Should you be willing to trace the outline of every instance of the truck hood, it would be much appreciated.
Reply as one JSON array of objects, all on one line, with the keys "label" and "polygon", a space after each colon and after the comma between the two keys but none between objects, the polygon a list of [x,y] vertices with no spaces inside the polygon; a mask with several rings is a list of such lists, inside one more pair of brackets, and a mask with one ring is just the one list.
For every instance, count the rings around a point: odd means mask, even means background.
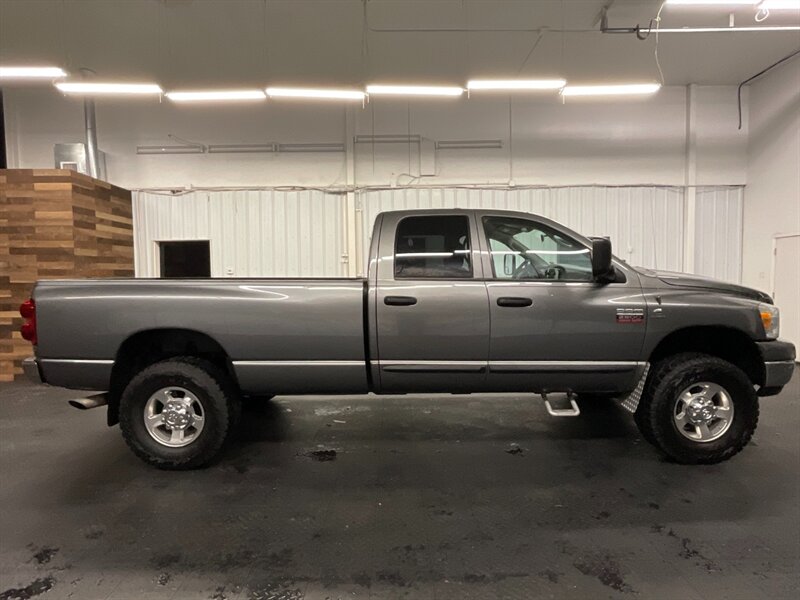
[{"label": "truck hood", "polygon": [[654,277],[671,286],[701,289],[716,292],[732,294],[770,304],[774,303],[768,294],[755,289],[710,278],[696,275],[676,272],[652,270],[638,267],[636,268],[643,274],[650,277]]}]

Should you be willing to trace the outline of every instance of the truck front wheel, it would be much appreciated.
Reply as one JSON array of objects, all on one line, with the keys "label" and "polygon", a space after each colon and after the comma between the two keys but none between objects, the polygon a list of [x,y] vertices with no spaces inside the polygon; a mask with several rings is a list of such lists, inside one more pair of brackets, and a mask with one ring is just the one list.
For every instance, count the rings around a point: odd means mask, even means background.
[{"label": "truck front wheel", "polygon": [[756,428],[759,414],[758,398],[751,382],[743,371],[731,363],[710,355],[687,353],[667,358],[655,365],[637,411],[637,422],[645,435],[670,458],[681,464],[714,464],[728,459],[743,449],[750,440]]},{"label": "truck front wheel", "polygon": [[192,357],[178,357],[156,363],[146,368],[133,378],[125,389],[120,400],[120,425],[124,439],[136,455],[146,462],[159,468],[176,470],[197,468],[208,464],[219,452],[238,418],[239,400],[235,390],[226,376],[211,363]]}]

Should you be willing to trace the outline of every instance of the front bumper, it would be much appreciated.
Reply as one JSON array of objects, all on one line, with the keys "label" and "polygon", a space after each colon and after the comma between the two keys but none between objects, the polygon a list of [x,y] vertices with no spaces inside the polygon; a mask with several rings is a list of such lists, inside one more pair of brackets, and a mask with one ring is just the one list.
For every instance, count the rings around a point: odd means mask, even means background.
[{"label": "front bumper", "polygon": [[764,381],[758,394],[763,396],[776,394],[790,381],[795,371],[796,349],[792,343],[781,340],[765,341],[756,343],[764,364]]},{"label": "front bumper", "polygon": [[30,357],[23,360],[23,372],[30,381],[37,384],[42,384],[43,382],[37,359],[34,357]]}]

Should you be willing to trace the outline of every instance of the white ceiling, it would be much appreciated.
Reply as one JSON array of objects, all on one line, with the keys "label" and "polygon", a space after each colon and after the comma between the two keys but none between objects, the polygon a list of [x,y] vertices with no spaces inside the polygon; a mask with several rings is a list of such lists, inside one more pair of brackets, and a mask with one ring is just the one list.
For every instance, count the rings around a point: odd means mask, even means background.
[{"label": "white ceiling", "polygon": [[[653,55],[654,37],[641,42],[633,35],[600,34],[598,17],[607,0],[368,0],[365,7],[361,0],[13,0],[0,0],[0,64],[49,63],[73,70],[90,66],[103,78],[153,80],[167,88],[280,84],[335,84],[360,86],[369,81],[434,82],[460,84],[473,77],[562,76],[573,82],[658,79]],[[800,47],[800,32],[661,34],[659,53],[667,84],[735,84]],[[730,10],[666,7],[661,27],[728,26]],[[645,26],[658,10],[661,0],[615,0],[608,11],[610,27]],[[763,25],[800,24],[800,14],[773,14]],[[735,10],[736,26],[755,26],[752,7]],[[547,28],[534,48],[541,29]]]}]

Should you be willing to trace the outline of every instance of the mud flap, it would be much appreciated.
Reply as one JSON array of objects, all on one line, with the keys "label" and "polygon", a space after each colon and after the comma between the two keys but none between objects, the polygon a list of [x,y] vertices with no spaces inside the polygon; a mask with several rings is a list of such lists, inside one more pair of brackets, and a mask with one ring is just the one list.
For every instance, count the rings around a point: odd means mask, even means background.
[{"label": "mud flap", "polygon": [[646,382],[650,367],[650,363],[646,363],[644,369],[635,389],[628,395],[619,399],[618,402],[622,407],[632,413],[635,413],[638,407]]}]

